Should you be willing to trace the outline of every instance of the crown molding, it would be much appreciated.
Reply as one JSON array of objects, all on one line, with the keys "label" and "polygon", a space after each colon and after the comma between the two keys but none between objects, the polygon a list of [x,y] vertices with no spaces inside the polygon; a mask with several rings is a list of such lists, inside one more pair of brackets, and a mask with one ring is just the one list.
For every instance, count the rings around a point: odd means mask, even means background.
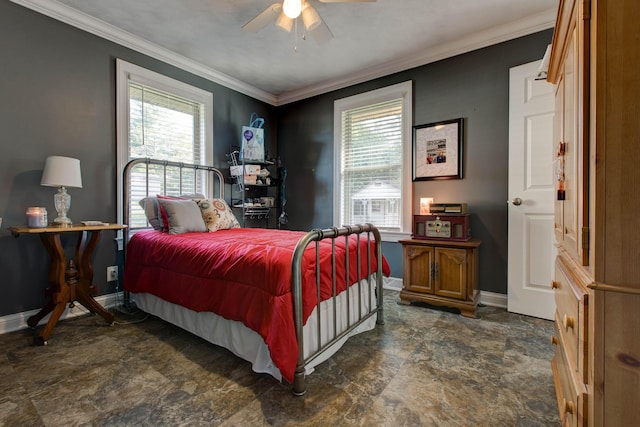
[{"label": "crown molding", "polygon": [[275,106],[277,101],[276,96],[197,62],[143,39],[105,22],[95,18],[54,0],[11,0],[12,2],[105,39],[149,56],[244,94]]},{"label": "crown molding", "polygon": [[55,0],[11,0],[12,2],[105,39],[149,56],[274,106],[279,106],[294,102],[420,66],[547,29],[554,27],[557,11],[552,9],[494,28],[454,42],[442,44],[435,48],[431,47],[418,54],[392,61],[340,78],[277,95],[265,91],[150,42],[109,24],[78,11]]},{"label": "crown molding", "polygon": [[434,47],[430,47],[421,53],[413,54],[409,57],[394,60],[378,66],[369,68],[360,73],[352,74],[341,79],[329,81],[297,90],[281,94],[277,97],[278,105],[282,105],[368,81],[458,55],[531,34],[554,27],[557,9],[548,9],[540,13],[477,33],[472,36]]}]

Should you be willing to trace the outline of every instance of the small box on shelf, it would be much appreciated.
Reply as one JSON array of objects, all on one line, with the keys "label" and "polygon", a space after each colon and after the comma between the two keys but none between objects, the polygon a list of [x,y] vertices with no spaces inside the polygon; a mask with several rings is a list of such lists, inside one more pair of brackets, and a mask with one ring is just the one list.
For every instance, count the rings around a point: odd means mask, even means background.
[{"label": "small box on shelf", "polygon": [[257,176],[255,175],[249,175],[245,174],[243,178],[243,181],[245,185],[255,185],[257,182]]},{"label": "small box on shelf", "polygon": [[274,207],[275,199],[274,197],[260,197],[260,201],[263,206],[270,207]]},{"label": "small box on shelf", "polygon": [[246,164],[248,165],[244,165],[245,169],[245,175],[258,175],[260,172],[260,166],[258,165],[250,164]]}]

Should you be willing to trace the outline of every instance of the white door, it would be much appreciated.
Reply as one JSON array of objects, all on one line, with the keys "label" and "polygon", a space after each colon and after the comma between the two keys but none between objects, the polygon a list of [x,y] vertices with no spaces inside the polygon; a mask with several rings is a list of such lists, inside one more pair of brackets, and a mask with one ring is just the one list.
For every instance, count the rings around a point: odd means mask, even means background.
[{"label": "white door", "polygon": [[554,161],[555,157],[553,139],[554,112],[554,96],[553,85],[543,80],[535,80],[541,60],[510,69],[509,170],[508,231],[508,311],[551,320],[554,316],[555,308],[554,296],[550,286],[554,271],[555,248],[554,243],[554,196],[555,188],[553,178]]}]

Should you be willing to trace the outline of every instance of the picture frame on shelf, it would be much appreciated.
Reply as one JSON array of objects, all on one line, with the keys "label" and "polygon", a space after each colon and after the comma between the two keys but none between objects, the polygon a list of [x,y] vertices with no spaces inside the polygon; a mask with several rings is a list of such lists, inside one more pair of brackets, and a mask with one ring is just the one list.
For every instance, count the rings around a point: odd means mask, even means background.
[{"label": "picture frame on shelf", "polygon": [[246,163],[265,163],[264,134],[264,129],[250,126],[242,126],[242,140],[240,154],[240,161]]},{"label": "picture frame on shelf", "polygon": [[413,181],[445,179],[463,179],[463,117],[429,124],[413,126]]}]

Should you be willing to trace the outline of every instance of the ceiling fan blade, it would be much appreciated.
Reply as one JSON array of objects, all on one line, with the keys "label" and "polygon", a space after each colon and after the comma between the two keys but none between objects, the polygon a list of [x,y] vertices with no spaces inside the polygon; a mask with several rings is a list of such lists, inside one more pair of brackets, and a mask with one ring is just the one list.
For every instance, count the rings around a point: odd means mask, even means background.
[{"label": "ceiling fan blade", "polygon": [[282,3],[274,3],[255,17],[242,26],[243,29],[250,32],[258,32],[266,26],[278,16],[282,8]]},{"label": "ceiling fan blade", "polygon": [[320,2],[325,3],[343,3],[362,2],[376,2],[376,0],[319,0]]},{"label": "ceiling fan blade", "polygon": [[316,41],[321,44],[327,42],[333,38],[333,34],[322,18],[320,23],[314,30],[308,31]]}]

